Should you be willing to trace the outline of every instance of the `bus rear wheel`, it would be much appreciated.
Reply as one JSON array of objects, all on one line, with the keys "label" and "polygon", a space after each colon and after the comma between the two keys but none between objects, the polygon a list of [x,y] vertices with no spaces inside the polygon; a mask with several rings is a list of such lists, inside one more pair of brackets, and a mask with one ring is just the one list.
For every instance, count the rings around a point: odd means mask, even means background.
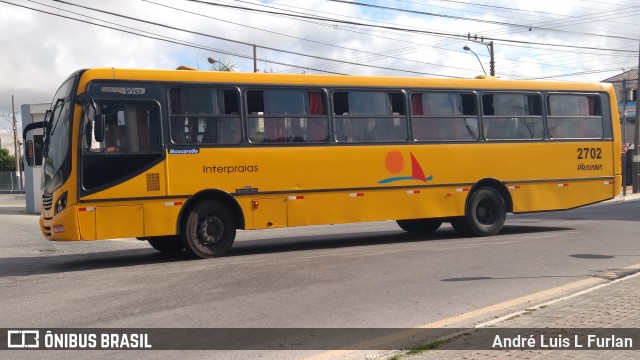
[{"label": "bus rear wheel", "polygon": [[408,232],[414,233],[425,234],[431,233],[437,230],[441,225],[443,221],[436,219],[407,219],[405,220],[398,220],[396,221],[399,227],[404,230]]},{"label": "bus rear wheel", "polygon": [[177,253],[183,250],[184,248],[183,244],[178,236],[161,236],[157,237],[154,237],[146,239],[152,247],[157,250],[164,253]]},{"label": "bus rear wheel", "polygon": [[506,219],[506,208],[505,201],[501,193],[496,189],[492,187],[483,187],[478,189],[471,194],[467,204],[465,217],[451,219],[451,223],[455,231],[463,235],[486,236],[491,236],[497,234],[502,228]]},{"label": "bus rear wheel", "polygon": [[228,207],[222,203],[217,201],[205,201],[195,205],[189,212],[181,235],[182,243],[189,254],[195,257],[202,258],[210,258],[222,256],[231,248],[235,239],[236,231],[235,222],[232,214]]}]

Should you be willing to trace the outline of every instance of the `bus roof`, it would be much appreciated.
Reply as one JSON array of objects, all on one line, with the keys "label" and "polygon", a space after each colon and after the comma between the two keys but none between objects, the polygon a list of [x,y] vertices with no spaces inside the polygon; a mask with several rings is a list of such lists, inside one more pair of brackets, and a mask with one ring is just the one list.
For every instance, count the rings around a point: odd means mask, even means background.
[{"label": "bus roof", "polygon": [[505,80],[487,76],[479,76],[473,79],[431,78],[408,77],[372,76],[318,75],[310,74],[284,74],[208,71],[203,71],[184,66],[174,70],[102,68],[95,68],[86,70],[83,75],[83,82],[99,79],[150,81],[165,82],[219,83],[230,84],[250,84],[354,87],[364,86],[385,88],[389,87],[420,88],[426,87],[431,88],[510,89],[531,90],[610,91],[612,85],[607,83],[529,80]]}]

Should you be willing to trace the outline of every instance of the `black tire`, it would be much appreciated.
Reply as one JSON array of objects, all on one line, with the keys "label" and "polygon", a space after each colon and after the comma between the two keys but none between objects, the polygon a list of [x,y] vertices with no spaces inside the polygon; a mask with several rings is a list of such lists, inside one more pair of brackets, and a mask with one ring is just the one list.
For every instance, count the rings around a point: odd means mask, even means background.
[{"label": "black tire", "polygon": [[[494,235],[501,231],[506,219],[506,207],[504,199],[501,193],[493,187],[482,187],[473,192],[468,200],[464,219],[470,233],[472,235],[481,237]],[[454,219],[451,223],[455,230],[457,226],[453,224],[459,221]],[[458,224],[463,232],[465,225]]]},{"label": "black tire", "polygon": [[464,217],[460,217],[452,218],[450,222],[452,227],[457,234],[463,236],[472,236],[473,234],[468,224],[467,219],[463,216]]},{"label": "black tire", "polygon": [[157,237],[154,237],[146,239],[152,247],[157,250],[164,253],[177,253],[183,250],[184,248],[179,236],[161,236]]},{"label": "black tire", "polygon": [[191,255],[200,258],[210,258],[222,256],[231,248],[235,239],[236,231],[235,221],[231,212],[227,206],[217,201],[205,201],[195,205],[189,212],[187,216],[181,236],[182,243],[186,251]]},{"label": "black tire", "polygon": [[431,233],[435,231],[442,225],[442,221],[438,219],[408,219],[404,220],[398,220],[396,221],[399,227],[408,232],[422,234],[427,234]]}]

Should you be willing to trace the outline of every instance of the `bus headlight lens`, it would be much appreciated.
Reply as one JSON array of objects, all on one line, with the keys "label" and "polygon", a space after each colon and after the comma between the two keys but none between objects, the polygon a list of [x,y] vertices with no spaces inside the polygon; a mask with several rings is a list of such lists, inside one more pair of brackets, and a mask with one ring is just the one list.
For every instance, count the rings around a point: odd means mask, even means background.
[{"label": "bus headlight lens", "polygon": [[66,208],[67,202],[67,192],[64,192],[61,197],[57,200],[55,209],[55,213],[57,214],[61,212]]}]

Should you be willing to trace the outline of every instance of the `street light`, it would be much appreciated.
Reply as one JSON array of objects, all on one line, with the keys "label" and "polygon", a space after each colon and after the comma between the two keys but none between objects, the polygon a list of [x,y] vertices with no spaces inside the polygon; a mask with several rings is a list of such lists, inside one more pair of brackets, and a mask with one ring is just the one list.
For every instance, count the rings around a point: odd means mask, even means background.
[{"label": "street light", "polygon": [[[469,32],[467,37],[469,41],[472,41],[486,46],[490,56],[490,76],[495,76],[495,70],[494,49],[494,45],[493,41],[485,42],[483,37],[480,37],[479,41],[476,33],[474,34],[473,38]],[[468,47],[465,46],[466,51]]]},{"label": "street light", "polygon": [[469,51],[473,53],[475,55],[479,62],[485,75],[487,74],[481,61],[476,53],[467,46],[466,45],[462,48],[466,51]]},{"label": "street light", "polygon": [[233,70],[227,66],[227,65],[212,57],[208,57],[208,62],[213,65],[213,64],[217,63],[224,67],[225,71],[227,71],[232,72]]}]

